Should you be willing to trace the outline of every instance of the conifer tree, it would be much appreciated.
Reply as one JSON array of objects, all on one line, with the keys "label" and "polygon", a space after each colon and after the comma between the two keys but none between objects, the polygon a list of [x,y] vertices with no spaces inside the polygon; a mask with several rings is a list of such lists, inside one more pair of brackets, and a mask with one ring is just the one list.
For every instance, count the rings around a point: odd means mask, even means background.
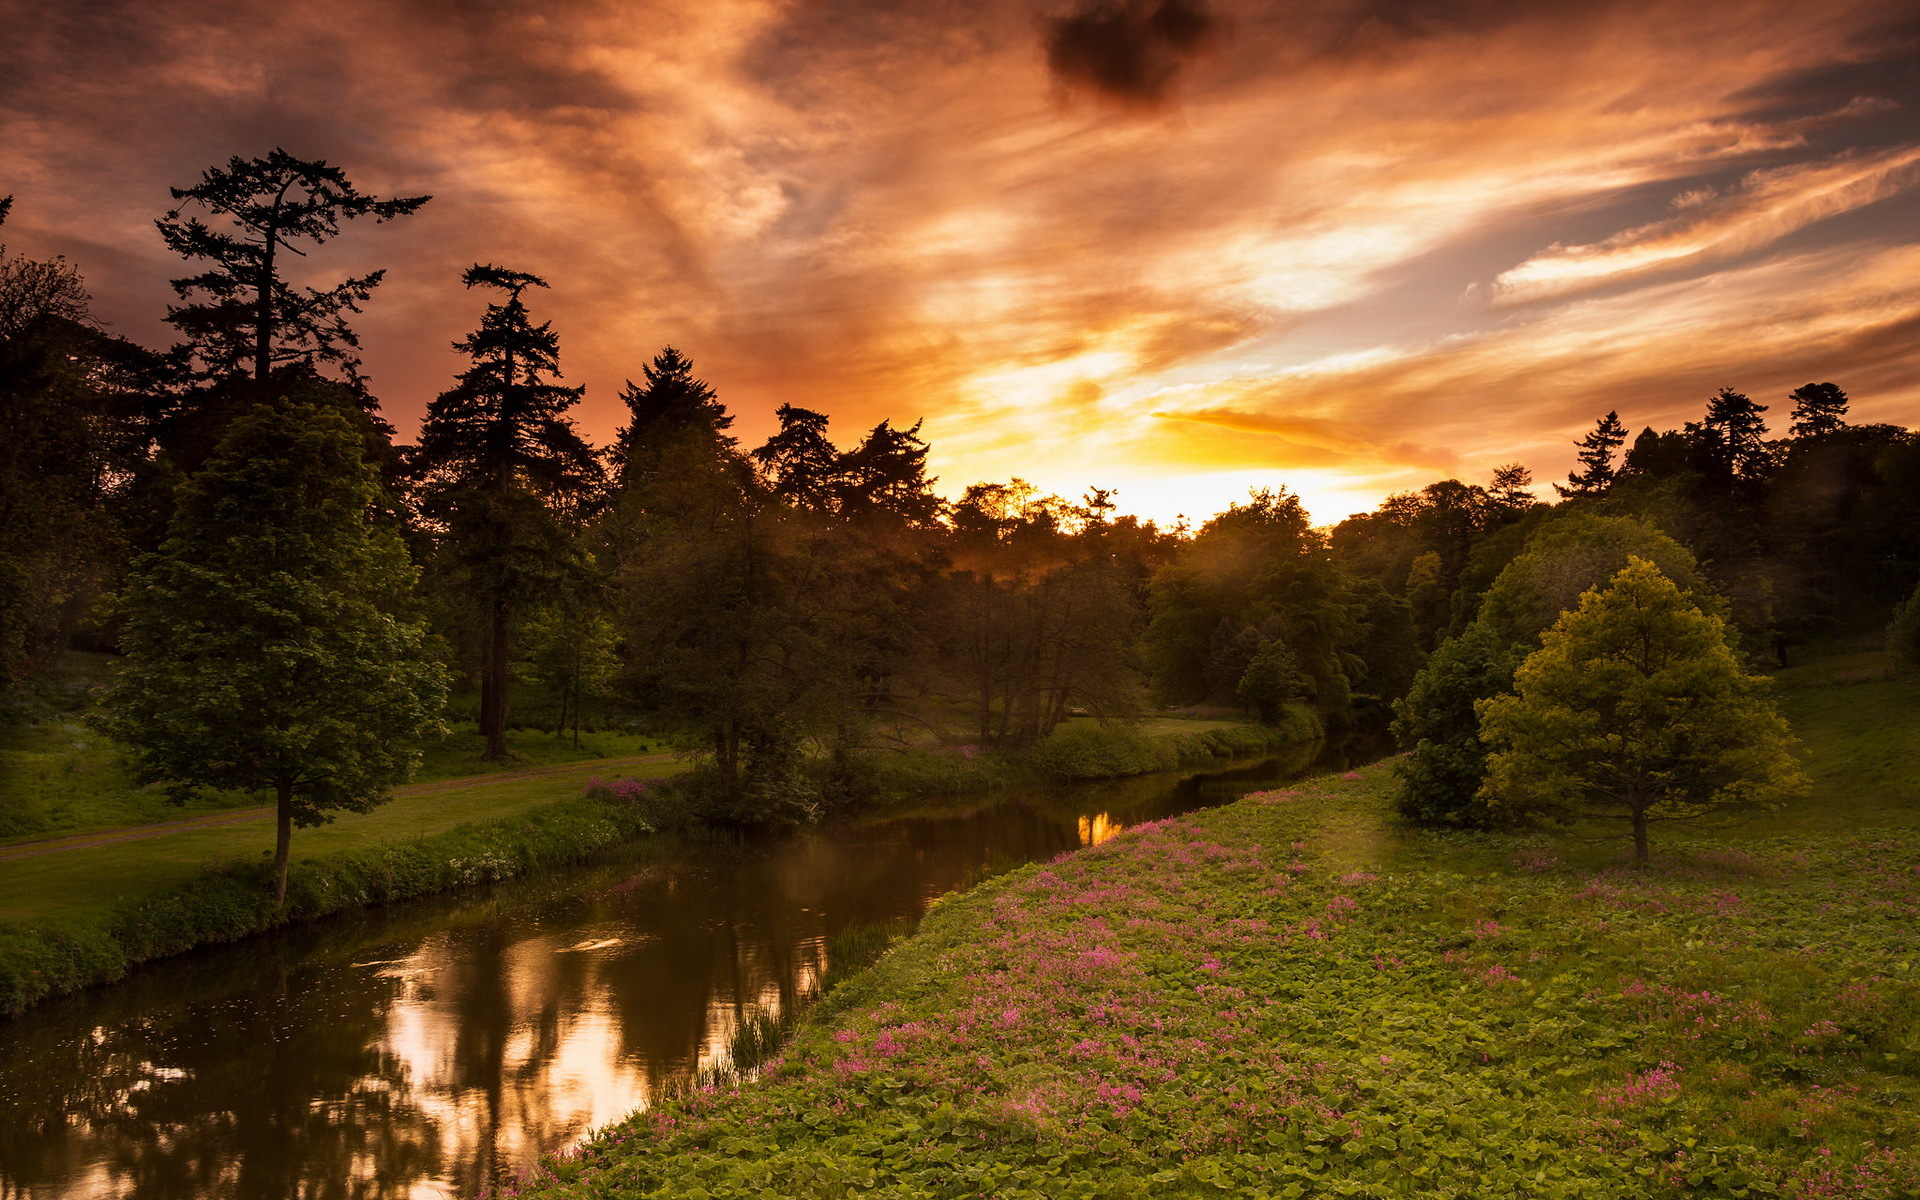
[{"label": "conifer tree", "polygon": [[1686,423],[1685,430],[1703,464],[1716,476],[1750,481],[1762,478],[1771,460],[1765,441],[1767,430],[1763,415],[1767,407],[1730,388],[1721,388],[1710,401],[1702,421]]},{"label": "conifer tree", "polygon": [[1795,402],[1792,418],[1791,433],[1794,438],[1809,438],[1827,435],[1846,427],[1846,416],[1849,406],[1849,399],[1843,390],[1831,382],[1806,384],[1790,393],[1788,398]]},{"label": "conifer tree", "polygon": [[597,455],[581,438],[567,415],[584,389],[559,385],[558,339],[549,322],[534,326],[521,296],[527,288],[548,286],[539,276],[478,263],[462,275],[467,287],[492,287],[507,294],[506,301],[489,304],[477,330],[454,346],[473,361],[454,386],[429,404],[414,462],[426,488],[426,512],[443,524],[450,558],[464,571],[482,626],[480,726],[487,759],[505,757],[512,621],[522,609],[554,586],[574,557],[566,525],[589,504],[602,483]]},{"label": "conifer tree", "polygon": [[1604,495],[1618,475],[1612,459],[1626,441],[1626,430],[1615,411],[1611,411],[1596,423],[1596,427],[1577,443],[1580,448],[1578,468],[1570,474],[1567,485],[1554,484],[1555,491],[1563,498]]},{"label": "conifer tree", "polygon": [[820,511],[832,508],[843,457],[826,435],[829,418],[823,414],[784,403],[776,413],[781,428],[763,445],[752,452],[752,457],[777,494],[802,509]]},{"label": "conifer tree", "polygon": [[285,898],[291,827],[324,823],[335,810],[362,812],[381,801],[415,766],[419,738],[435,731],[444,696],[444,672],[430,652],[428,630],[412,611],[417,573],[396,530],[371,514],[390,506],[362,453],[361,438],[335,403],[274,403],[237,419],[205,468],[184,486],[166,543],[137,562],[122,604],[124,658],[105,725],[136,750],[140,774],[182,798],[197,787],[272,791],[276,804],[275,897]]},{"label": "conifer tree", "polygon": [[[171,282],[184,303],[169,308],[166,320],[182,332],[201,377],[230,377],[249,373],[255,382],[265,382],[277,366],[290,363],[337,365],[350,382],[358,383],[358,339],[345,317],[356,312],[385,275],[379,269],[323,290],[288,284],[283,271],[287,256],[301,257],[339,234],[342,222],[370,215],[379,223],[416,212],[430,196],[381,199],[361,194],[340,169],[320,160],[302,160],[277,147],[262,159],[231,158],[225,168],[209,168],[195,187],[169,190],[180,205],[155,223],[168,247],[188,260],[207,260],[207,269]],[[227,219],[230,229],[220,229],[183,214],[187,203]]]},{"label": "conifer tree", "polygon": [[693,362],[669,345],[642,369],[644,387],[629,380],[619,395],[630,416],[607,455],[621,491],[631,487],[651,469],[651,460],[689,436],[721,455],[731,452],[737,441],[726,433],[734,421],[709,385],[693,376]]}]

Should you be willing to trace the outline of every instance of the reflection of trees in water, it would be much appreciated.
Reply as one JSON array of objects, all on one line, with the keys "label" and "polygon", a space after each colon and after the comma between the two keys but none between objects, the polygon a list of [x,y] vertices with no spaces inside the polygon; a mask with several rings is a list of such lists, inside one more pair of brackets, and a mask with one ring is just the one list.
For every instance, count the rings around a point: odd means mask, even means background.
[{"label": "reflection of trees in water", "polygon": [[439,1137],[434,1122],[407,1101],[405,1070],[378,1049],[393,982],[368,972],[303,970],[269,962],[255,975],[256,992],[238,1003],[204,993],[166,996],[137,983],[112,991],[89,1036],[31,1014],[14,1023],[1,1066],[8,1082],[0,1166],[18,1185],[35,1188],[91,1174],[114,1195],[155,1200],[205,1197],[238,1200],[404,1195],[412,1180],[437,1170]]}]

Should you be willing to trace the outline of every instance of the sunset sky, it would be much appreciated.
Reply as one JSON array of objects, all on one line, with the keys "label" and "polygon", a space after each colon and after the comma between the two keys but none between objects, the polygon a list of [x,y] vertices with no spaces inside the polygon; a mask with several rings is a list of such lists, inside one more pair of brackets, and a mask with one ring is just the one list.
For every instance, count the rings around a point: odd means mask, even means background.
[{"label": "sunset sky", "polygon": [[373,387],[404,436],[461,364],[448,344],[472,327],[484,301],[457,281],[474,260],[545,274],[554,286],[532,303],[555,323],[584,431],[604,443],[621,420],[618,386],[668,342],[689,355],[756,444],[782,401],[828,412],[843,445],[882,418],[924,422],[941,491],[1015,475],[1066,494],[1114,486],[1123,511],[1202,518],[1255,486],[1290,485],[1323,522],[1372,506],[1385,493],[1522,460],[1543,480],[1565,475],[1575,439],[1610,407],[1633,429],[1694,419],[1716,387],[1737,386],[1784,415],[1791,387],[1830,378],[1855,397],[1855,419],[1920,423],[1920,15],[1911,1],[1251,0],[776,2],[213,0],[41,4],[0,0],[0,192],[17,198],[1,237],[13,251],[74,260],[112,329],[156,346],[177,273],[151,223],[206,166],[275,147],[340,164],[365,191],[436,196],[416,217],[354,228],[312,260],[318,281],[383,265],[390,273],[359,322]]}]

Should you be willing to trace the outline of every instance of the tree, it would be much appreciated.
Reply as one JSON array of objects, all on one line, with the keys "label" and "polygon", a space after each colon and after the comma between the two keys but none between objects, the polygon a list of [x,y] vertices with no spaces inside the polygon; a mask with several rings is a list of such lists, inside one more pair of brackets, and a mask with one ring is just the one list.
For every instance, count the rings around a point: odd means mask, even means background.
[{"label": "tree", "polygon": [[1727,640],[1724,622],[1703,612],[1650,561],[1635,556],[1606,586],[1587,591],[1577,609],[1563,616],[1515,674],[1514,693],[1477,703],[1490,769],[1481,796],[1488,804],[1567,815],[1583,813],[1629,821],[1637,863],[1647,862],[1649,823],[1692,819],[1731,808],[1771,807],[1806,786],[1792,751],[1792,733],[1767,696],[1767,680],[1747,674]]},{"label": "tree", "polygon": [[1764,440],[1767,430],[1763,415],[1767,407],[1730,388],[1722,388],[1710,400],[1702,421],[1686,423],[1685,430],[1696,455],[1710,476],[1725,480],[1751,481],[1763,477],[1772,459]]},{"label": "tree", "polygon": [[125,651],[106,724],[110,733],[134,746],[141,777],[166,783],[179,800],[201,787],[274,792],[277,818],[274,884],[276,902],[284,903],[291,827],[323,824],[337,810],[365,812],[412,772],[419,739],[435,731],[444,695],[444,673],[430,652],[428,631],[412,610],[417,573],[396,530],[372,515],[386,502],[351,423],[329,403],[265,404],[236,422],[207,466],[184,487],[164,546],[137,561],[121,605]]},{"label": "tree", "polygon": [[776,494],[799,508],[815,511],[831,511],[841,469],[841,454],[826,435],[829,418],[824,414],[783,403],[776,414],[781,427],[751,457]]},{"label": "tree", "polygon": [[1900,667],[1909,670],[1920,668],[1920,587],[1916,587],[1912,595],[1894,607],[1891,620],[1885,632],[1885,645]]},{"label": "tree", "polygon": [[166,319],[182,332],[202,375],[233,376],[249,369],[255,382],[265,382],[278,364],[338,364],[350,382],[358,383],[358,338],[346,321],[346,314],[356,313],[385,274],[377,270],[324,289],[291,286],[284,278],[282,253],[300,257],[339,234],[342,222],[370,215],[379,223],[416,212],[430,196],[379,199],[361,194],[340,169],[320,160],[303,160],[277,147],[262,159],[231,158],[225,168],[209,168],[195,187],[170,189],[172,197],[228,219],[233,231],[218,230],[176,208],[155,223],[169,248],[188,260],[207,260],[211,265],[200,273],[171,281],[175,293],[188,303],[169,307]]},{"label": "tree", "polygon": [[734,420],[708,384],[692,376],[693,363],[672,346],[666,346],[642,371],[645,386],[637,386],[629,379],[619,396],[629,411],[629,422],[620,429],[608,456],[617,488],[626,491],[645,481],[661,455],[672,456],[681,441],[692,437],[713,454],[731,453],[737,441],[726,433]]},{"label": "tree", "polygon": [[1260,643],[1236,686],[1236,695],[1243,705],[1252,710],[1262,723],[1276,724],[1284,712],[1286,704],[1297,698],[1305,688],[1295,656],[1282,638],[1275,638]]},{"label": "tree", "polygon": [[1788,398],[1795,402],[1792,418],[1791,434],[1796,438],[1814,438],[1834,433],[1846,427],[1846,416],[1849,406],[1849,398],[1837,385],[1828,382],[1806,384],[1790,393]]},{"label": "tree", "polygon": [[1506,691],[1525,652],[1484,622],[1476,622],[1459,636],[1441,643],[1418,674],[1406,696],[1394,705],[1393,733],[1408,753],[1393,768],[1402,786],[1397,805],[1403,816],[1425,824],[1475,826],[1494,824],[1498,816],[1477,799],[1486,773],[1486,749],[1482,743],[1475,703]]},{"label": "tree", "polygon": [[539,276],[478,263],[462,275],[466,287],[491,287],[507,293],[506,302],[489,304],[477,330],[454,346],[473,361],[454,386],[429,404],[413,462],[426,487],[426,512],[444,526],[447,548],[481,614],[481,729],[488,759],[506,757],[512,621],[518,612],[557,586],[575,560],[567,519],[580,515],[601,488],[600,464],[567,415],[584,389],[559,385],[558,339],[549,323],[534,326],[521,297],[526,288],[548,286]]},{"label": "tree", "polygon": [[1578,458],[1579,466],[1569,476],[1567,485],[1554,484],[1555,491],[1563,498],[1604,495],[1612,484],[1617,474],[1612,458],[1626,442],[1626,429],[1615,411],[1611,411],[1596,423],[1596,427],[1576,443],[1580,448]]}]

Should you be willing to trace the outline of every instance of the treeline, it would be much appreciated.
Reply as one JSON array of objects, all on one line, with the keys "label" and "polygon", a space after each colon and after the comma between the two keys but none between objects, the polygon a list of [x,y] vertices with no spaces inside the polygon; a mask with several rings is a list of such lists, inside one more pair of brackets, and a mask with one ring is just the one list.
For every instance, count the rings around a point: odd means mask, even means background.
[{"label": "treeline", "polygon": [[[840,448],[826,415],[786,404],[764,445],[742,445],[726,407],[677,349],[655,352],[620,393],[626,417],[612,446],[591,446],[571,420],[582,390],[563,383],[559,334],[537,314],[544,279],[509,267],[476,263],[459,281],[485,297],[449,387],[429,404],[417,444],[398,444],[360,367],[350,318],[376,293],[379,272],[326,288],[295,286],[284,271],[359,220],[401,220],[430,200],[364,196],[336,168],[279,152],[209,170],[157,224],[166,243],[190,264],[167,316],[180,340],[156,351],[110,334],[90,317],[80,275],[67,263],[0,255],[0,668],[11,685],[44,671],[67,646],[146,655],[150,724],[193,701],[181,681],[206,664],[181,648],[236,613],[218,599],[302,570],[330,584],[302,600],[308,625],[338,611],[358,640],[305,644],[313,690],[345,677],[392,699],[383,737],[426,726],[406,696],[470,716],[493,757],[508,754],[507,730],[532,721],[556,732],[617,717],[703,750],[716,812],[751,818],[802,814],[857,787],[876,751],[1016,747],[1043,739],[1073,715],[1123,720],[1156,706],[1206,706],[1340,730],[1385,726],[1399,698],[1408,741],[1453,745],[1419,722],[1472,705],[1571,600],[1638,553],[1724,608],[1751,646],[1775,654],[1823,630],[1877,620],[1920,579],[1920,442],[1902,428],[1846,424],[1846,398],[1829,383],[1796,391],[1790,435],[1770,440],[1758,403],[1723,391],[1697,423],[1633,441],[1613,413],[1597,425],[1557,506],[1539,502],[1525,467],[1504,466],[1484,486],[1444,480],[1320,531],[1288,492],[1260,492],[1189,531],[1117,515],[1108,491],[1066,500],[1019,482],[974,484],[951,502],[933,492],[919,426],[883,421]],[[297,818],[360,802],[351,786],[295,781]],[[1482,767],[1436,759],[1433,813],[1458,815],[1460,782]],[[366,529],[321,533],[300,506],[325,499]],[[329,673],[355,655],[385,657],[393,672]],[[278,497],[246,529],[241,495]],[[260,591],[258,619],[297,622]],[[193,756],[185,740],[153,772]],[[350,704],[325,718],[349,729]],[[416,653],[434,669],[400,669]]]}]

